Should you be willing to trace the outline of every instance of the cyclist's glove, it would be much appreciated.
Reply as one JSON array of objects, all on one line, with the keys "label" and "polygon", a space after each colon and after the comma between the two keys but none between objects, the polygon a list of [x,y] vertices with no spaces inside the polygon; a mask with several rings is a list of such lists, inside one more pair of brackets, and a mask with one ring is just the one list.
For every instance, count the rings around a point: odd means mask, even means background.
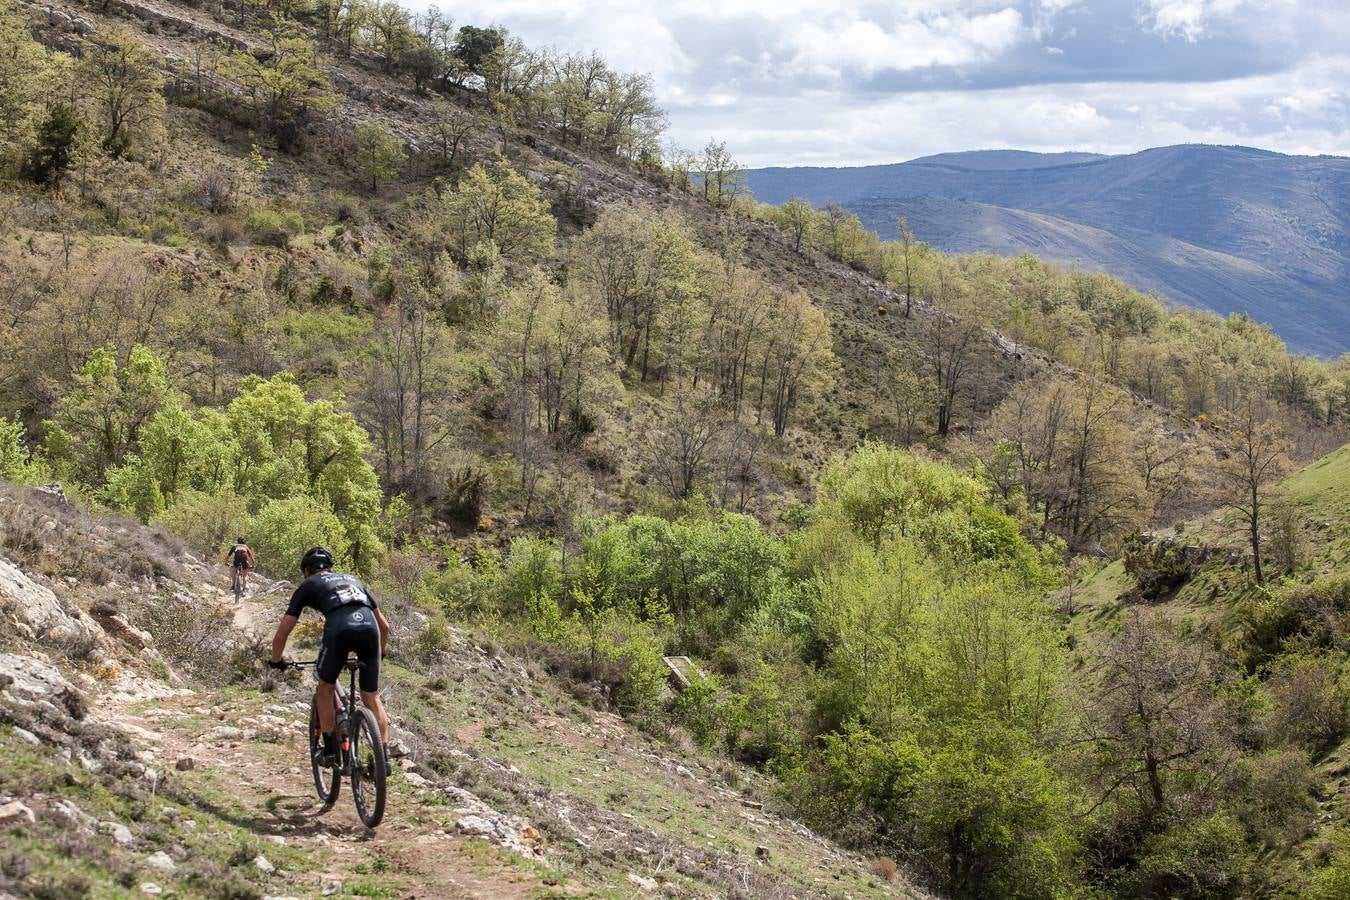
[{"label": "cyclist's glove", "polygon": [[269,661],[268,666],[273,669],[284,671],[291,665],[286,659],[276,661]]}]

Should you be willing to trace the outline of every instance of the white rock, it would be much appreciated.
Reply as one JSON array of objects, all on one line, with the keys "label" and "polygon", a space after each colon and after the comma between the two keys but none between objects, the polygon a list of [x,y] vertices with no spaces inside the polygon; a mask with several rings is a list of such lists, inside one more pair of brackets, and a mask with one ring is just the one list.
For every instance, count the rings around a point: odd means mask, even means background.
[{"label": "white rock", "polygon": [[164,890],[158,885],[152,882],[142,882],[139,887],[141,893],[149,895],[160,895]]},{"label": "white rock", "polygon": [[0,653],[0,670],[13,678],[13,683],[3,689],[18,699],[34,701],[57,696],[66,691],[74,691],[73,687],[57,669],[34,656]]},{"label": "white rock", "polygon": [[335,880],[324,881],[322,888],[322,896],[331,896],[336,895],[342,891],[342,882]]},{"label": "white rock", "polygon": [[104,834],[110,835],[116,843],[123,845],[130,844],[134,839],[132,834],[128,827],[122,824],[110,821],[104,821],[99,824],[99,831]]},{"label": "white rock", "polygon": [[261,873],[265,875],[270,875],[276,873],[276,867],[264,855],[260,854],[253,860],[254,867]]},{"label": "white rock", "polygon": [[73,803],[67,800],[57,800],[52,805],[52,809],[72,824],[86,828],[94,828],[97,824],[96,818],[85,812]]},{"label": "white rock", "polygon": [[35,824],[36,816],[30,808],[17,800],[0,805],[0,827],[15,827]]},{"label": "white rock", "polygon": [[26,742],[35,746],[40,746],[42,742],[35,734],[17,726],[12,729],[12,733]]},{"label": "white rock", "polygon": [[656,891],[659,887],[659,883],[654,879],[645,877],[638,874],[629,872],[626,877],[627,881],[646,891]]},{"label": "white rock", "polygon": [[496,828],[492,822],[480,816],[474,815],[464,815],[457,821],[456,826],[459,830],[467,834],[488,837],[496,836]]},{"label": "white rock", "polygon": [[429,786],[430,782],[425,778],[415,772],[409,771],[405,771],[403,774],[406,781],[413,786],[419,788],[425,788]]},{"label": "white rock", "polygon": [[6,560],[0,559],[0,610],[24,629],[37,638],[60,643],[94,641],[102,642],[104,635],[103,629],[89,616],[73,604],[63,602],[48,588],[34,581],[16,566]]},{"label": "white rock", "polygon": [[163,851],[158,851],[147,856],[145,860],[146,864],[167,873],[173,873],[176,869],[176,864],[168,854]]},{"label": "white rock", "polygon": [[266,835],[264,839],[275,845],[282,846],[286,846],[286,839],[280,835]]}]

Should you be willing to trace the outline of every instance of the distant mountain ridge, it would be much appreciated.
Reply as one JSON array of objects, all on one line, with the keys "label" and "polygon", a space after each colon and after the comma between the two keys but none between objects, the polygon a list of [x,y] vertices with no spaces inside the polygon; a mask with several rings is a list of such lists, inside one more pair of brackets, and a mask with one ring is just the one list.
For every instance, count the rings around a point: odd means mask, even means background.
[{"label": "distant mountain ridge", "polygon": [[1076,153],[1046,154],[1007,150],[940,154],[897,164],[851,168],[769,168],[749,171],[748,185],[759,200],[778,204],[794,194],[819,205],[833,198],[885,237],[895,236],[895,219],[905,215],[917,237],[949,252],[1033,253],[1058,262],[1107,271],[1140,288],[1156,290],[1179,303],[1225,313],[1244,312],[1269,323],[1293,348],[1326,356],[1350,351],[1350,158],[1291,156],[1245,147],[1182,145],[1117,156]]}]

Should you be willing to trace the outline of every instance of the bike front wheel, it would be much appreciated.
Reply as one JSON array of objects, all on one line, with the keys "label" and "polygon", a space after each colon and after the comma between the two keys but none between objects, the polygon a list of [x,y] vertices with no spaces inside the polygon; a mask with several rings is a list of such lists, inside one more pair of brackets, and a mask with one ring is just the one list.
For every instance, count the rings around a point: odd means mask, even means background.
[{"label": "bike front wheel", "polygon": [[317,698],[313,698],[311,704],[309,723],[308,745],[314,784],[317,796],[325,810],[331,807],[338,797],[340,786],[340,776],[336,767],[321,765],[320,760],[322,753],[322,733],[318,715]]},{"label": "bike front wheel", "polygon": [[375,716],[370,710],[362,708],[355,718],[351,739],[351,756],[352,760],[351,787],[358,815],[363,824],[368,828],[374,828],[381,822],[384,814],[386,798],[386,758]]}]

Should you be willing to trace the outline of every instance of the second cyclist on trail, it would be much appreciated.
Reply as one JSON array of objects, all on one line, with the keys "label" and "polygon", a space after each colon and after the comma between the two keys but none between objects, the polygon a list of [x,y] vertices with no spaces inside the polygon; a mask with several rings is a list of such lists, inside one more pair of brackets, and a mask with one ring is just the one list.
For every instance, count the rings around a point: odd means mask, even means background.
[{"label": "second cyclist on trail", "polygon": [[237,538],[235,543],[227,553],[227,563],[232,565],[233,571],[232,589],[236,596],[242,596],[247,589],[248,576],[250,571],[256,567],[256,557],[242,536]]}]

